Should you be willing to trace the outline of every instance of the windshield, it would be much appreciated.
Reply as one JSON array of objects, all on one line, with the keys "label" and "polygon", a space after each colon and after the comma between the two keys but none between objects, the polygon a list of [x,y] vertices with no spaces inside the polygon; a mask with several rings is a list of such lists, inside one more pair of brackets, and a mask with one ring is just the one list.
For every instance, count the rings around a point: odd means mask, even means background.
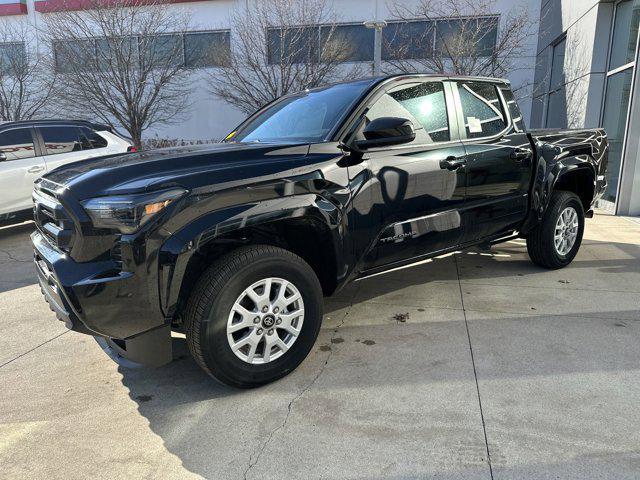
[{"label": "windshield", "polygon": [[253,142],[276,143],[293,141],[310,143],[322,141],[350,110],[371,83],[370,80],[352,83],[334,85],[322,89],[307,91],[285,97],[273,104],[237,131],[230,134],[225,141],[230,142]]}]

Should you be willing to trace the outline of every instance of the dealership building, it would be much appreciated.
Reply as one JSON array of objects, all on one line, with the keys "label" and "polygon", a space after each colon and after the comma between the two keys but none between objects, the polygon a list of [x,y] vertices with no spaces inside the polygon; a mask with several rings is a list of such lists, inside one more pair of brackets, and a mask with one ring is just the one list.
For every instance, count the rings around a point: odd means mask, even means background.
[{"label": "dealership building", "polygon": [[[496,0],[493,11],[487,13],[499,30],[502,20],[515,8],[526,8],[528,17],[539,32],[530,38],[509,77],[514,86],[523,87],[516,92],[524,116],[530,128],[574,128],[603,126],[607,130],[611,147],[608,177],[609,188],[601,207],[622,215],[640,215],[640,102],[635,101],[640,90],[640,80],[636,74],[640,0],[605,1],[590,0]],[[214,63],[190,65],[190,50],[204,49],[233,51],[234,34],[230,19],[234,9],[246,8],[247,3],[257,0],[213,0],[193,2],[186,0],[154,0],[155,7],[190,12],[197,27],[193,31],[176,34],[176,39],[183,44],[185,65],[192,67],[194,87],[191,100],[193,106],[184,121],[145,132],[148,137],[207,141],[223,138],[245,115],[212,94],[204,70],[223,67]],[[333,6],[338,22],[337,29],[356,45],[346,63],[360,64],[363,72],[373,72],[375,32],[365,26],[363,22],[386,21],[392,26],[394,19],[387,0],[334,0]],[[0,0],[0,15],[3,21],[22,23],[37,34],[44,22],[44,17],[61,8],[82,9],[87,3],[80,0]],[[405,0],[404,5],[418,4],[420,0]],[[16,48],[13,41],[11,46],[0,44],[0,56],[3,48]],[[434,29],[438,29],[438,22],[431,22]]]},{"label": "dealership building", "polygon": [[640,20],[640,0],[609,1],[587,0],[542,0],[532,110],[529,125],[535,128],[559,128],[604,127],[609,137],[610,147],[608,173],[608,189],[600,206],[621,215],[640,215],[640,77],[636,74],[638,59],[638,27]]}]

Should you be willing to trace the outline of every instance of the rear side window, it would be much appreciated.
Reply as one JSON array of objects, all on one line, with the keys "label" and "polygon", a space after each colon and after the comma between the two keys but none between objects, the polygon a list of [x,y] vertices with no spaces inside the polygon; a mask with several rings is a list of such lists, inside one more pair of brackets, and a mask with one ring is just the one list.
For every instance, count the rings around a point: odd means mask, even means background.
[{"label": "rear side window", "polygon": [[391,90],[376,101],[367,112],[366,117],[368,121],[383,117],[395,117],[406,118],[413,123],[416,134],[415,144],[427,144],[450,141],[450,134],[444,86],[441,82],[426,82],[417,84],[402,85]]},{"label": "rear side window", "polygon": [[80,132],[77,127],[67,126],[53,126],[49,127],[39,127],[45,146],[46,155],[69,153],[82,150],[82,146],[80,138]]},{"label": "rear side window", "polygon": [[502,89],[503,96],[507,104],[507,107],[513,123],[517,132],[524,132],[525,128],[522,114],[518,104],[514,96],[512,91],[508,88]]},{"label": "rear side window", "polygon": [[496,86],[490,83],[476,82],[463,82],[457,84],[461,102],[467,138],[473,139],[497,135],[505,129],[507,123],[498,94]]},{"label": "rear side window", "polygon": [[80,135],[81,145],[83,150],[107,147],[108,141],[98,134],[93,130],[87,127],[80,127]]},{"label": "rear side window", "polygon": [[34,143],[30,129],[24,128],[18,128],[5,131],[0,133],[0,151],[5,154],[7,161],[26,159],[35,157]]}]

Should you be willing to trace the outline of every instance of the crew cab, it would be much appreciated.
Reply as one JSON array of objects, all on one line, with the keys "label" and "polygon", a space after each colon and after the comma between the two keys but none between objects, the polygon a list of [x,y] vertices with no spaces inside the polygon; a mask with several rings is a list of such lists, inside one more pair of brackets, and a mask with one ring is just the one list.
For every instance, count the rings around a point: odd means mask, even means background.
[{"label": "crew cab", "polygon": [[85,161],[53,170],[36,183],[34,193],[36,229],[32,236],[39,279],[46,301],[70,329],[97,337],[115,356],[156,366],[171,360],[171,331],[184,332],[193,358],[213,377],[234,387],[254,387],[284,376],[300,364],[314,345],[323,317],[323,296],[330,296],[354,280],[400,268],[467,247],[525,238],[532,262],[551,270],[569,265],[580,249],[585,219],[606,187],[607,137],[603,130],[527,132],[508,80],[426,75],[396,75],[341,83],[284,96],[253,114],[219,144],[159,150]]},{"label": "crew cab", "polygon": [[0,187],[3,193],[0,199],[0,224],[15,222],[29,218],[33,209],[31,196],[34,181],[45,173],[63,165],[92,157],[123,153],[133,148],[131,142],[119,134],[111,127],[81,120],[30,120],[0,123]]}]

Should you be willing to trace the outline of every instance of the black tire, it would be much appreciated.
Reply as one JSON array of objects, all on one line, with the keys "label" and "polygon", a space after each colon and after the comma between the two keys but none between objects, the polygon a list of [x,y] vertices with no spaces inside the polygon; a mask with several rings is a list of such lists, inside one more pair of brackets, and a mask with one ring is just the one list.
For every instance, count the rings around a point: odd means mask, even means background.
[{"label": "black tire", "polygon": [[[319,332],[323,314],[323,293],[318,279],[312,268],[301,258],[289,251],[272,246],[256,245],[241,248],[224,255],[203,273],[189,299],[185,312],[185,331],[190,352],[198,364],[209,374],[222,383],[239,388],[252,388],[274,381],[293,371],[306,357],[313,346]],[[304,319],[300,333],[289,349],[278,358],[268,363],[260,364],[247,363],[235,355],[227,339],[227,321],[234,303],[244,290],[256,282],[269,277],[278,277],[293,283],[301,294],[304,304]]]},{"label": "black tire", "polygon": [[[559,269],[565,267],[571,263],[579,251],[584,231],[585,219],[583,206],[578,196],[572,192],[564,191],[555,191],[552,195],[549,205],[541,222],[534,230],[529,233],[526,240],[528,253],[532,262],[542,267],[550,269]],[[554,238],[556,224],[560,215],[568,207],[573,207],[577,213],[578,219],[578,230],[575,242],[571,250],[564,255],[560,254],[555,247]]]}]

